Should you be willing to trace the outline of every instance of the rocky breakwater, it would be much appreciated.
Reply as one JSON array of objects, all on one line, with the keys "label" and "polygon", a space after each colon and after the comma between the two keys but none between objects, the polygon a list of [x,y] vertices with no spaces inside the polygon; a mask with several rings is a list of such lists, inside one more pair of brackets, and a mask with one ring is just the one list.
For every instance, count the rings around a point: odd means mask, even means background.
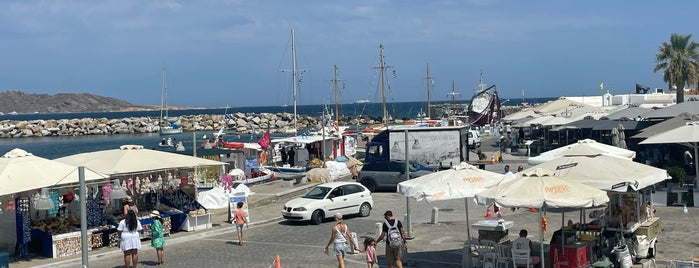
[{"label": "rocky breakwater", "polygon": [[[98,118],[85,118],[63,119],[16,121],[17,120],[6,120],[0,121],[0,138],[13,138],[59,136],[107,135],[120,134],[159,133],[161,118],[143,117],[129,117],[116,119]],[[232,117],[227,119],[222,115],[193,115],[169,118],[167,123],[175,123],[186,132],[199,131],[216,131],[224,127],[229,130],[233,130],[241,134],[250,134],[254,129],[258,134],[268,129],[273,133],[286,133],[293,128],[293,114],[287,113],[269,113],[253,114],[235,113]],[[340,119],[340,125],[359,125],[374,124],[380,122],[380,118],[374,118],[365,116],[351,118],[345,117]],[[303,116],[298,116],[296,129],[301,129],[318,126],[322,117]]]}]

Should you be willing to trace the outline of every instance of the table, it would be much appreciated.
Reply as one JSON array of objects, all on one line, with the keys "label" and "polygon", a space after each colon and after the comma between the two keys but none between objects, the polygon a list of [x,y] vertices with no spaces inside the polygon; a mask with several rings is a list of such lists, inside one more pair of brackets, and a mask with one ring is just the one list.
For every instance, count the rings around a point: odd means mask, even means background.
[{"label": "table", "polygon": [[478,240],[486,240],[493,241],[497,243],[505,243],[509,241],[509,228],[513,227],[514,223],[515,222],[502,220],[502,224],[500,224],[500,220],[482,220],[472,224],[472,227],[478,229]]},{"label": "table", "polygon": [[181,230],[186,231],[196,231],[200,229],[207,229],[212,228],[211,214],[206,214],[202,215],[188,215],[181,227]]}]

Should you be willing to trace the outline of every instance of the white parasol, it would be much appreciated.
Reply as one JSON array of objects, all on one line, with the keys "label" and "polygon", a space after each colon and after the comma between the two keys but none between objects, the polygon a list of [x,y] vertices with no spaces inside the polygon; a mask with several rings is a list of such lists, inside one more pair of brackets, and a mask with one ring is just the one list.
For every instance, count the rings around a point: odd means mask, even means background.
[{"label": "white parasol", "polygon": [[601,143],[591,139],[584,139],[580,140],[576,143],[568,145],[552,150],[543,153],[538,156],[529,158],[528,163],[532,165],[537,165],[568,154],[569,150],[581,148],[586,148],[590,150],[594,150],[603,153],[619,156],[630,159],[634,158],[636,153],[633,151]]},{"label": "white parasol", "polygon": [[688,147],[693,148],[694,152],[693,156],[694,160],[695,174],[695,184],[697,178],[699,175],[699,159],[697,156],[699,149],[699,121],[695,121],[693,122],[688,122],[683,126],[654,135],[639,143],[640,144],[656,144],[677,143]]}]

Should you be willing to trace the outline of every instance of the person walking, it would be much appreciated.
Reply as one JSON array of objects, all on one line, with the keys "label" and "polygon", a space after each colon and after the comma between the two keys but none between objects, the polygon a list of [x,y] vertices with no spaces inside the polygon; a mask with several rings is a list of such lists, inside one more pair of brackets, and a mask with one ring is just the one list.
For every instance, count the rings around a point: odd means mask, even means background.
[{"label": "person walking", "polygon": [[364,249],[366,257],[367,265],[368,268],[373,268],[373,264],[378,264],[378,259],[376,255],[376,241],[374,238],[370,237],[366,237],[364,241]]},{"label": "person walking", "polygon": [[337,258],[338,262],[338,268],[345,268],[344,258],[347,253],[346,245],[348,241],[353,247],[356,251],[360,251],[359,250],[358,246],[354,243],[354,239],[351,239],[351,234],[347,225],[342,222],[343,217],[341,213],[337,213],[335,216],[335,220],[336,222],[331,231],[331,235],[329,241],[324,249],[324,253],[329,254],[328,249],[331,244],[333,244],[333,250]]},{"label": "person walking", "polygon": [[150,227],[151,233],[151,246],[156,249],[156,253],[158,262],[158,266],[164,264],[164,238],[163,225],[163,221],[158,210],[154,210],[150,213],[153,219],[153,222]]},{"label": "person walking", "polygon": [[402,223],[398,220],[393,218],[393,213],[388,209],[384,214],[384,222],[382,226],[382,231],[380,235],[376,240],[377,243],[381,242],[386,236],[386,248],[385,253],[389,267],[395,267],[402,268],[402,250],[403,248],[407,249],[407,243]]},{"label": "person walking", "polygon": [[120,247],[124,254],[124,259],[125,267],[128,268],[131,262],[132,267],[136,268],[138,261],[138,250],[141,246],[139,231],[143,229],[136,215],[136,213],[132,210],[128,210],[125,219],[120,221],[117,230],[121,238]]},{"label": "person walking", "polygon": [[243,244],[243,226],[249,227],[248,224],[245,211],[242,209],[244,205],[244,202],[238,202],[236,208],[237,206],[237,208],[234,214],[234,223],[236,224],[236,228],[238,239],[238,243],[241,247]]}]

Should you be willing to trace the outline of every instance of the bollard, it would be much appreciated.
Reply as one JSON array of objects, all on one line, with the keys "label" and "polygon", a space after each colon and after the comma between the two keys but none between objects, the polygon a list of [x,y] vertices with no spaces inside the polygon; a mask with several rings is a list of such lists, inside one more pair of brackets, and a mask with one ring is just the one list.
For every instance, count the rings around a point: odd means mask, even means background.
[{"label": "bollard", "polygon": [[382,227],[383,223],[381,222],[377,222],[375,223],[376,233],[376,238],[377,238],[381,235],[382,231]]},{"label": "bollard", "polygon": [[432,210],[431,224],[437,224],[438,222],[438,217],[439,209],[437,207],[433,207]]}]

